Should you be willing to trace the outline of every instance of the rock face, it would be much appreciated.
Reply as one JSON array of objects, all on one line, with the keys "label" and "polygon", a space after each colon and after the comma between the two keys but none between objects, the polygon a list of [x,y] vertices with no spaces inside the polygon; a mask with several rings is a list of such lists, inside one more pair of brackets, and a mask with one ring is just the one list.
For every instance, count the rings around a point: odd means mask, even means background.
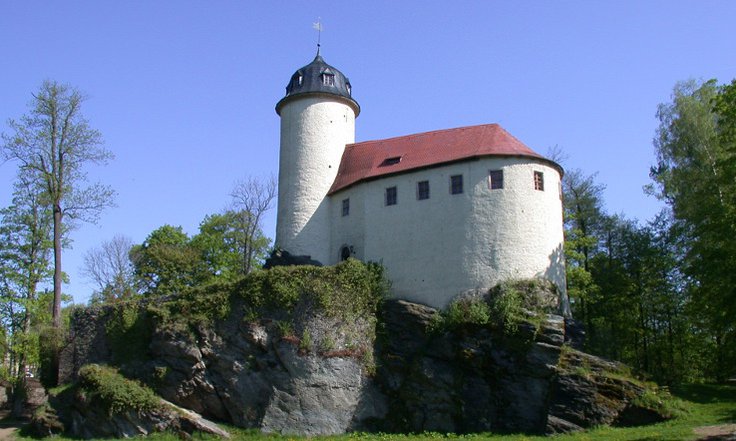
[{"label": "rock face", "polygon": [[538,328],[524,322],[513,337],[486,327],[467,327],[433,334],[425,332],[437,311],[430,308],[402,301],[389,301],[385,306],[384,315],[387,338],[379,348],[379,370],[375,380],[388,397],[390,411],[382,429],[396,431],[431,431],[467,433],[489,431],[505,431],[541,433],[568,432],[597,425],[614,424],[623,425],[663,420],[662,416],[635,404],[637,398],[645,392],[645,387],[618,374],[624,367],[581,352],[565,345],[565,320],[560,316],[546,315]]},{"label": "rock face", "polygon": [[[373,348],[364,343],[367,323],[358,322],[350,324],[351,333],[342,337],[331,337],[332,347],[317,348],[305,339],[324,340],[329,332],[346,326],[330,318],[304,311],[293,328],[287,331],[281,329],[283,322],[274,319],[244,320],[242,315],[234,314],[210,327],[202,326],[195,330],[166,327],[154,330],[145,361],[135,361],[122,367],[123,372],[143,380],[165,399],[210,418],[248,428],[259,428],[268,432],[303,434],[336,434],[365,428],[364,421],[383,417],[386,411],[384,398],[366,372],[366,359],[372,359]],[[72,327],[72,340],[61,358],[67,364],[65,381],[74,380],[74,374],[89,358],[96,362],[113,361],[114,357],[107,340],[104,325],[92,326],[89,322],[110,320],[110,312],[102,308],[95,314],[88,311],[75,317]]]},{"label": "rock face", "polygon": [[[459,432],[516,431],[535,433],[560,433],[603,424],[626,424],[662,420],[664,416],[636,404],[646,387],[621,375],[622,366],[582,353],[565,344],[565,320],[559,315],[544,315],[539,322],[522,322],[513,336],[489,326],[469,325],[453,329],[433,330],[437,310],[397,299],[383,304],[377,342],[367,341],[369,322],[343,323],[305,309],[288,333],[277,319],[246,320],[238,311],[210,326],[155,328],[142,358],[121,366],[122,372],[143,380],[165,399],[213,419],[268,432],[303,434],[337,434],[355,430]],[[71,340],[62,357],[66,380],[73,379],[76,371],[89,361],[114,363],[105,329],[110,310],[84,311],[73,318]]]}]

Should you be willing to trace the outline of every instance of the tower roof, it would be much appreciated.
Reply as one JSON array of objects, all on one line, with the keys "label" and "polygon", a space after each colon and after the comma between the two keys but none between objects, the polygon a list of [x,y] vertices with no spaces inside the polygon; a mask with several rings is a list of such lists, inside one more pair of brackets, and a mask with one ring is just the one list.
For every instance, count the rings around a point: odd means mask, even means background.
[{"label": "tower roof", "polygon": [[307,65],[297,70],[292,76],[286,87],[286,95],[276,104],[276,111],[280,114],[281,107],[287,102],[294,98],[309,95],[330,95],[339,97],[347,101],[347,104],[351,106],[357,116],[360,111],[360,107],[356,101],[352,98],[352,93],[350,81],[341,71],[326,63],[322,57],[318,52],[313,61]]},{"label": "tower roof", "polygon": [[536,153],[497,124],[488,124],[435,131],[381,140],[369,141],[347,145],[342,157],[337,176],[329,192],[331,194],[360,182],[455,162],[475,159],[490,156],[524,157],[547,163],[563,173],[562,168],[556,163]]}]

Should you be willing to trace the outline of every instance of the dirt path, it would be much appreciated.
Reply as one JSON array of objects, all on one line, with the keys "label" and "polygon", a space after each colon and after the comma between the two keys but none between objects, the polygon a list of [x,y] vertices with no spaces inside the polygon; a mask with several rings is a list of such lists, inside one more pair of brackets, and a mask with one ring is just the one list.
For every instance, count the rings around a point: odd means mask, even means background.
[{"label": "dirt path", "polygon": [[15,439],[14,432],[16,432],[18,428],[14,427],[0,427],[0,440],[4,441],[5,440],[11,440]]},{"label": "dirt path", "polygon": [[725,425],[706,426],[695,428],[694,433],[698,436],[697,441],[736,441],[736,424],[723,424]]},{"label": "dirt path", "polygon": [[14,421],[7,421],[9,410],[0,410],[0,441],[8,440],[12,440],[16,439],[14,434],[18,429],[21,425],[21,423]]}]

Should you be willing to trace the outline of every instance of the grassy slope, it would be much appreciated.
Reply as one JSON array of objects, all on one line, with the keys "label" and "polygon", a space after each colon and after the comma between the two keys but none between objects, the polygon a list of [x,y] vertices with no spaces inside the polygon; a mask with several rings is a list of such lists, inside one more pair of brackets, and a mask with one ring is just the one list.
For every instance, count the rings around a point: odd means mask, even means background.
[{"label": "grassy slope", "polygon": [[[687,416],[668,422],[654,425],[634,428],[601,428],[578,434],[549,437],[518,435],[494,435],[484,434],[459,436],[455,435],[445,435],[432,433],[415,435],[369,434],[354,434],[341,436],[308,438],[304,437],[290,437],[275,435],[265,435],[258,432],[230,428],[234,440],[273,441],[299,440],[360,441],[416,441],[446,439],[457,439],[480,440],[485,439],[512,440],[543,440],[566,441],[598,440],[663,441],[686,440],[694,439],[693,427],[732,423],[736,422],[736,386],[688,385],[673,390],[673,394],[685,401],[689,412]],[[179,441],[178,436],[170,434],[158,434],[145,439],[149,441]],[[195,436],[194,439],[213,440],[218,438],[206,436]],[[65,440],[70,438],[59,437],[54,440]],[[18,436],[19,439],[34,439]]]}]

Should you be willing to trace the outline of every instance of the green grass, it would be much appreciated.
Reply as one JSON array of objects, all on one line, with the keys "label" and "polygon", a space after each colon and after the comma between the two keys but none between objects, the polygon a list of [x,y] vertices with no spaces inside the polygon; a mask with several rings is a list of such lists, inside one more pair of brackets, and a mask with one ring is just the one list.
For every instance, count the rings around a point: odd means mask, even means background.
[{"label": "green grass", "polygon": [[[524,440],[573,441],[671,441],[696,439],[693,433],[694,427],[732,423],[736,423],[736,386],[710,385],[686,385],[672,390],[672,394],[684,401],[688,411],[686,415],[668,422],[648,426],[629,428],[619,428],[603,427],[581,433],[548,437],[539,436],[482,434],[464,435],[429,433],[413,435],[356,433],[347,435],[324,437],[301,437],[263,434],[257,431],[229,427],[233,440],[246,441],[318,441],[404,441],[461,440],[501,440],[520,441]],[[179,441],[178,435],[170,434],[157,434],[144,439],[148,441]],[[198,440],[217,440],[215,436],[197,435],[192,438]],[[72,438],[58,437],[54,440],[71,440]],[[33,439],[20,436],[17,439]]]}]

